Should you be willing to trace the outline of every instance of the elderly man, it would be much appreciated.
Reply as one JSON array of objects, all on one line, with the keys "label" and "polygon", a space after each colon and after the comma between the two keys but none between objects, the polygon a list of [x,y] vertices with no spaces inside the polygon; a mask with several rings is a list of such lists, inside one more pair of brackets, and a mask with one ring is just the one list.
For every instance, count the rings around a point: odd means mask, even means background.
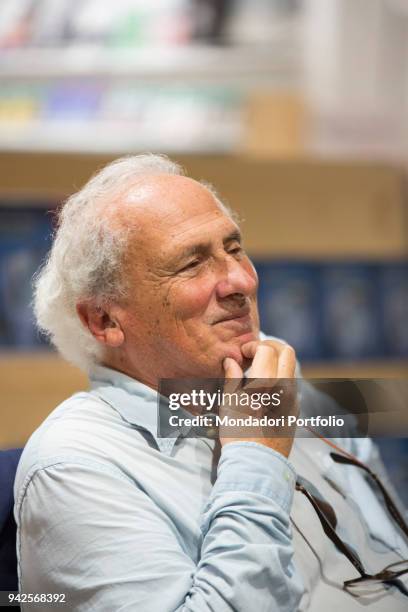
[{"label": "elderly man", "polygon": [[[36,279],[35,309],[39,324],[64,357],[89,371],[91,388],[64,401],[31,437],[18,468],[15,490],[21,592],[43,594],[29,609],[43,610],[46,593],[54,593],[69,611],[97,611],[134,610],[146,612],[203,611],[266,611],[323,610],[328,603],[337,610],[361,609],[361,601],[376,610],[404,608],[404,587],[394,567],[372,581],[366,576],[408,557],[403,522],[397,526],[357,466],[334,461],[329,444],[319,439],[297,440],[292,449],[292,437],[220,437],[221,447],[205,437],[172,436],[160,439],[157,430],[157,391],[161,379],[210,378],[222,377],[240,379],[249,368],[249,376],[263,379],[294,378],[296,362],[293,350],[284,343],[263,337],[259,329],[256,273],[242,246],[238,224],[210,188],[185,176],[176,164],[161,156],[146,155],[123,158],[107,166],[64,204],[50,257]],[[343,440],[343,448],[373,463],[376,451],[370,441]],[[355,460],[337,445],[336,451],[345,462]],[[344,581],[366,577],[346,590]]]}]

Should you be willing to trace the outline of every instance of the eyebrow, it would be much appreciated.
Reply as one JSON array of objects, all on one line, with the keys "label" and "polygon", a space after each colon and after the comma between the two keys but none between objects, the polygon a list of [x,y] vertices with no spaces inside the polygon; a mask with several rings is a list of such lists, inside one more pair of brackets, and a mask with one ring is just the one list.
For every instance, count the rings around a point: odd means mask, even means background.
[{"label": "eyebrow", "polygon": [[[181,252],[177,254],[172,262],[176,264],[192,256],[197,255],[202,255],[207,253],[210,249],[209,243],[198,243],[185,248]],[[226,236],[223,240],[224,247],[225,246],[232,242],[236,241],[241,244],[242,238],[241,233],[238,229],[234,229],[233,231]]]}]

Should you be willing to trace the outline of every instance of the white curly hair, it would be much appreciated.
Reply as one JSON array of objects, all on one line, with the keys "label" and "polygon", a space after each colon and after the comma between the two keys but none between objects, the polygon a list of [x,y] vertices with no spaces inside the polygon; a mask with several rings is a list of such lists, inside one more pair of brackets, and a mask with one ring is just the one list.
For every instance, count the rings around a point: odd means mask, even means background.
[{"label": "white curly hair", "polygon": [[121,224],[111,224],[107,211],[114,199],[141,175],[163,174],[184,175],[183,167],[162,155],[144,154],[123,157],[107,165],[90,179],[83,188],[68,199],[59,213],[58,224],[52,247],[46,261],[34,278],[34,310],[38,327],[66,359],[83,369],[88,370],[91,365],[101,359],[103,348],[81,322],[76,311],[76,305],[79,300],[93,298],[102,303],[124,294],[126,287],[121,272],[123,254],[126,248],[129,230]]}]

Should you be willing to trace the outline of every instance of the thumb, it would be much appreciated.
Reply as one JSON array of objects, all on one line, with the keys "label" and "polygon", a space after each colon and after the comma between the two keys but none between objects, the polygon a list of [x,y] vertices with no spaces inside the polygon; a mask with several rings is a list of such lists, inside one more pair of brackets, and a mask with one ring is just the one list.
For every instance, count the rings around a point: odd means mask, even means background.
[{"label": "thumb", "polygon": [[239,379],[243,377],[243,372],[241,368],[237,362],[233,359],[229,357],[224,359],[223,363],[225,378],[231,379],[232,378],[239,378]]},{"label": "thumb", "polygon": [[229,357],[226,357],[223,362],[223,366],[225,375],[225,379],[237,379],[241,380],[243,377],[243,372],[239,364],[233,359]]}]

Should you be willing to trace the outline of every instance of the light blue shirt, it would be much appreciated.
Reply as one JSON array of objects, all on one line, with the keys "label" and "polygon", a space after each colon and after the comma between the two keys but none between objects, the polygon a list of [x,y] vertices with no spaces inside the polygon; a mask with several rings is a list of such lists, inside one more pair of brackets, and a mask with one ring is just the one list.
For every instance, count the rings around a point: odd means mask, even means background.
[{"label": "light blue shirt", "polygon": [[[302,582],[293,565],[292,530],[289,519],[295,484],[295,472],[292,464],[280,454],[262,445],[248,442],[233,442],[223,447],[218,467],[214,463],[214,442],[207,439],[179,436],[157,439],[157,393],[126,375],[97,366],[93,371],[91,391],[77,393],[54,410],[28,442],[18,469],[15,487],[20,589],[24,593],[66,593],[65,608],[73,612],[130,610],[145,612],[193,611],[198,612],[250,611],[287,612],[297,609],[303,591]],[[42,610],[41,604],[30,604],[29,610]]]}]

